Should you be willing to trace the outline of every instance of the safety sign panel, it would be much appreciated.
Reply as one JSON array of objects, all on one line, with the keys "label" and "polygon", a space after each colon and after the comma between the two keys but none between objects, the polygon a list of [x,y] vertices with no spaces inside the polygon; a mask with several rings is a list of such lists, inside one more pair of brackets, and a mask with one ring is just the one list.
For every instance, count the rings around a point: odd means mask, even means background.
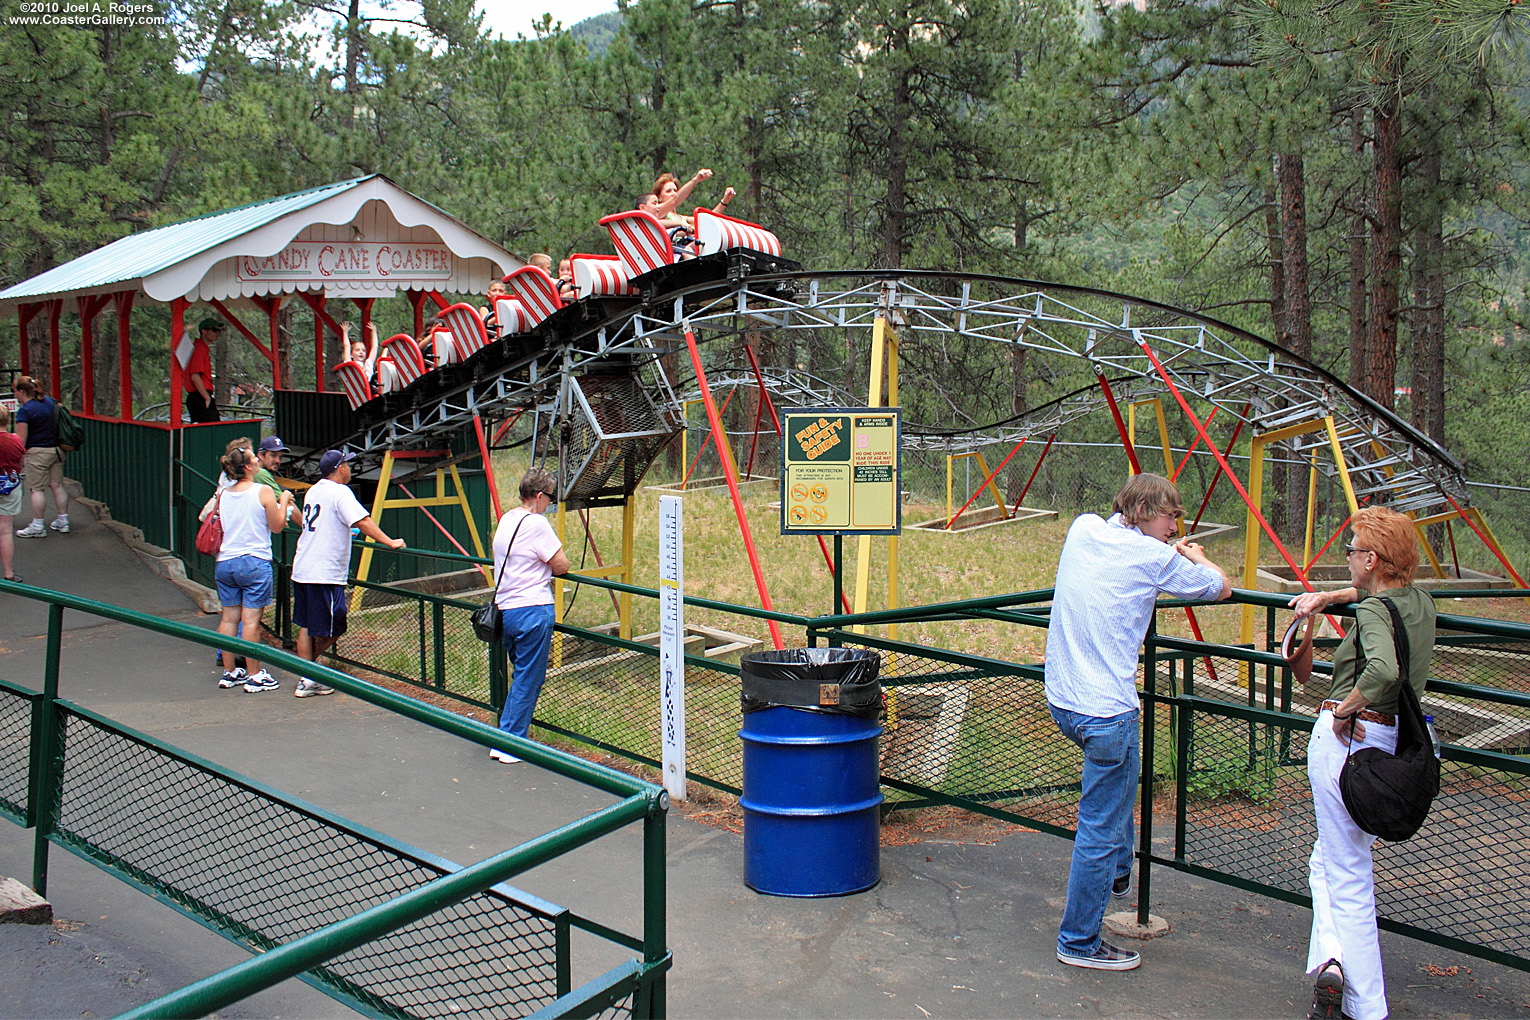
[{"label": "safety sign panel", "polygon": [[782,423],[784,431],[781,506],[781,533],[786,534],[899,534],[901,530],[901,417],[899,408],[807,408],[782,411]]}]

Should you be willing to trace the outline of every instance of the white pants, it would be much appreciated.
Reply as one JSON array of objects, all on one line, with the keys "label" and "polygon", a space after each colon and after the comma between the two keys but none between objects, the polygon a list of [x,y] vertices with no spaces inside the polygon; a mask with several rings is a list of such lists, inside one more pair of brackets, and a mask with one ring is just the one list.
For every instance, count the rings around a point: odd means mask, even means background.
[{"label": "white pants", "polygon": [[[1343,1013],[1357,1020],[1382,1020],[1388,1015],[1376,920],[1371,847],[1376,837],[1360,829],[1348,814],[1339,791],[1339,777],[1348,749],[1334,734],[1332,711],[1323,711],[1314,726],[1308,749],[1308,766],[1318,830],[1309,865],[1309,881],[1313,905],[1313,923],[1309,942],[1308,973],[1314,976],[1329,959],[1338,959],[1344,970]],[[1361,720],[1366,734],[1353,747],[1376,747],[1393,753],[1397,740],[1397,728]]]}]

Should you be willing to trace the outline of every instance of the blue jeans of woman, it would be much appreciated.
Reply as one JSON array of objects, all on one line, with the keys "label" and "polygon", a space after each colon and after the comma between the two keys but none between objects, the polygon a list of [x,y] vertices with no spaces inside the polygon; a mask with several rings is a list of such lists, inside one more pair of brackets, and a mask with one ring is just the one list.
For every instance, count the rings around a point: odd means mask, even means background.
[{"label": "blue jeans of woman", "polygon": [[1050,706],[1050,713],[1064,735],[1083,749],[1082,791],[1068,883],[1067,900],[1059,931],[1058,950],[1069,955],[1090,956],[1098,950],[1102,923],[1114,879],[1130,874],[1133,856],[1133,809],[1140,772],[1140,742],[1139,711],[1135,710],[1109,717],[1094,717]]},{"label": "blue jeans of woman", "polygon": [[502,641],[511,663],[512,682],[501,716],[499,726],[505,732],[522,737],[527,736],[538,696],[545,680],[548,660],[554,628],[554,609],[550,604],[502,610]]}]

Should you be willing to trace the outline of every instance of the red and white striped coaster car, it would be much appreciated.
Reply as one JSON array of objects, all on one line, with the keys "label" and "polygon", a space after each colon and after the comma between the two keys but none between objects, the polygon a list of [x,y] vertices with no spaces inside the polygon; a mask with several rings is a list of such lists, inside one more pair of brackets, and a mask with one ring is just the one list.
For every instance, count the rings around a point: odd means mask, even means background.
[{"label": "red and white striped coaster car", "polygon": [[634,209],[604,217],[598,222],[606,227],[619,258],[626,269],[628,279],[639,276],[665,265],[673,264],[675,260],[674,250],[667,230],[653,215],[643,210]]},{"label": "red and white striped coaster car", "polygon": [[597,296],[624,296],[638,294],[629,284],[630,274],[622,260],[616,255],[581,254],[570,256],[571,269],[575,291],[580,297]]},{"label": "red and white striped coaster car", "polygon": [[695,210],[695,232],[702,254],[708,255],[735,248],[746,248],[772,255],[781,255],[782,251],[779,239],[773,233],[758,225],[701,208]]},{"label": "red and white striped coaster car", "polygon": [[534,326],[564,306],[555,281],[540,267],[527,265],[516,270],[505,277],[505,282],[514,297],[519,300]]},{"label": "red and white striped coaster car", "polygon": [[419,345],[414,338],[404,333],[394,335],[384,342],[383,347],[393,359],[397,371],[398,377],[394,390],[403,389],[414,383],[425,371],[424,360]]},{"label": "red and white striped coaster car", "polygon": [[363,365],[353,360],[349,360],[336,365],[333,370],[340,378],[351,407],[353,411],[372,397],[371,386]]},{"label": "red and white striped coaster car", "polygon": [[438,352],[438,364],[447,364],[465,361],[485,345],[488,339],[485,325],[477,310],[470,305],[463,303],[458,303],[448,307],[439,314],[449,336],[445,340],[438,334],[437,342],[438,348],[451,352],[450,356],[444,357]]}]

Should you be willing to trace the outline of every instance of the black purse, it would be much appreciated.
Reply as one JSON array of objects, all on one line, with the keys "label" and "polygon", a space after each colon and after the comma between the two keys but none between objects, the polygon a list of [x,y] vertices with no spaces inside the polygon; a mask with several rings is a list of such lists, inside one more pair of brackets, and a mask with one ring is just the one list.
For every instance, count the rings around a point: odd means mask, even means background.
[{"label": "black purse", "polygon": [[529,512],[517,523],[495,576],[493,590],[487,603],[474,610],[469,618],[475,635],[479,640],[489,643],[499,640],[502,632],[502,612],[497,605],[498,585],[514,541],[517,536],[521,526],[529,516]]},{"label": "black purse", "polygon": [[1339,778],[1339,788],[1346,809],[1359,828],[1394,843],[1409,839],[1421,828],[1440,786],[1440,764],[1433,749],[1418,696],[1409,681],[1410,667],[1409,647],[1401,615],[1390,598],[1381,598],[1391,615],[1401,688],[1399,699],[1397,751],[1392,755],[1378,748],[1353,749],[1353,719],[1351,723],[1351,746]]}]

